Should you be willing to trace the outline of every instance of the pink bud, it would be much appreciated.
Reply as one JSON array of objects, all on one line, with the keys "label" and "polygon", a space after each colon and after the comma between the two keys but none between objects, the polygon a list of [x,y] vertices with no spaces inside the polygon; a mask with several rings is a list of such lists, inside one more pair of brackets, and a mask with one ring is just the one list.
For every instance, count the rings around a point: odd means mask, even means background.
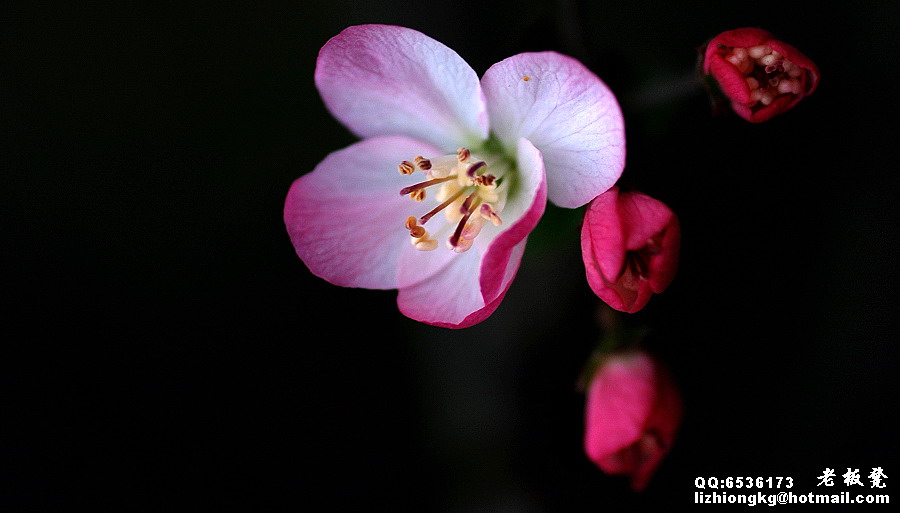
[{"label": "pink bud", "polygon": [[769,32],[755,28],[742,28],[721,33],[708,43],[704,57],[704,72],[715,79],[724,95],[730,100],[733,110],[741,117],[751,122],[763,122],[794,107],[801,99],[813,93],[819,82],[819,71],[816,64],[792,46],[777,39]]},{"label": "pink bud", "polygon": [[581,234],[582,252],[588,283],[597,296],[616,310],[633,313],[643,308],[653,294],[663,292],[673,279],[677,268],[680,241],[680,227],[676,216],[665,204],[644,194],[636,192],[620,192],[616,186],[592,200],[586,212]]},{"label": "pink bud", "polygon": [[633,490],[640,491],[644,489],[661,461],[672,445],[682,418],[681,396],[671,376],[663,366],[644,352],[610,353],[596,371],[588,388],[585,412],[585,430],[584,445],[587,456],[606,473],[628,475]]}]

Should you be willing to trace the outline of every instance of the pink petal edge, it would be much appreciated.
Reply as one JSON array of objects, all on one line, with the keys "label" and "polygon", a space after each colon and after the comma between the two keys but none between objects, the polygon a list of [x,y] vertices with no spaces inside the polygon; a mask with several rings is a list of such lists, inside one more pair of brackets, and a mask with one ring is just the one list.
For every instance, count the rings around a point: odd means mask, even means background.
[{"label": "pink petal edge", "polygon": [[460,145],[475,146],[488,136],[488,121],[484,98],[476,73],[458,54],[441,43],[413,29],[391,25],[369,24],[348,27],[328,41],[319,52],[315,74],[315,83],[327,107],[333,115],[358,136],[404,135],[434,144],[445,152],[454,151]]}]

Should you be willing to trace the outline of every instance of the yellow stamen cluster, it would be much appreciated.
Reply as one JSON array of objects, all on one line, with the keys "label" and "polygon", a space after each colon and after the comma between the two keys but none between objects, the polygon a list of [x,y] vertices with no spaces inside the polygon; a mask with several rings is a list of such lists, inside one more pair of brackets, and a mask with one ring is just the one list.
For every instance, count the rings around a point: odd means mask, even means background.
[{"label": "yellow stamen cluster", "polygon": [[425,189],[439,184],[435,198],[440,204],[417,219],[411,216],[406,220],[406,227],[410,232],[413,245],[418,249],[428,251],[436,248],[437,243],[422,226],[439,212],[443,211],[447,220],[458,225],[448,239],[448,247],[454,251],[461,252],[468,250],[486,222],[499,226],[502,222],[498,213],[500,204],[499,180],[495,175],[487,173],[488,165],[484,160],[473,157],[471,151],[465,148],[459,148],[455,155],[445,155],[431,160],[418,155],[411,161],[403,161],[398,167],[401,174],[407,175],[419,170],[424,172],[428,180],[404,188],[401,192],[420,203],[426,196]]}]

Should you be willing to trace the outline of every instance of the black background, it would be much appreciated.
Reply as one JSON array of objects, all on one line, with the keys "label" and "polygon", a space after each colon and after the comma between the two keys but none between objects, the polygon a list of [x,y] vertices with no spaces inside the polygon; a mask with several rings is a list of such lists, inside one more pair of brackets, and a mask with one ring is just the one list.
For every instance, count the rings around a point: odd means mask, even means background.
[{"label": "black background", "polygon": [[[3,314],[0,407],[8,432],[0,444],[0,505],[6,510],[244,511],[248,510],[506,512],[609,510],[692,506],[695,476],[792,476],[796,493],[813,492],[823,469],[884,468],[890,493],[896,480],[897,254],[897,34],[900,11],[896,2],[785,3],[519,2],[357,2],[337,0],[325,3],[43,4],[6,5],[0,24],[2,137]],[[291,182],[333,151],[356,141],[325,109],[312,82],[317,50],[344,27],[361,23],[390,23],[416,28],[454,49],[479,73],[515,52],[552,49],[580,58],[616,92],[626,117],[628,158],[621,184],[639,189],[669,204],[683,223],[682,264],[673,286],[625,322],[651,329],[647,345],[669,364],[683,389],[687,414],[675,445],[644,494],[632,494],[625,479],[605,476],[586,459],[581,450],[583,397],[574,389],[578,374],[600,333],[594,317],[598,303],[583,278],[576,216],[552,207],[532,239],[517,278],[497,313],[476,327],[456,332],[420,325],[397,312],[394,292],[336,288],[311,275],[295,254],[282,224],[283,201]],[[708,98],[691,77],[698,47],[718,32],[747,25],[769,29],[819,63],[820,89],[788,113],[758,126],[727,114],[712,116]]]}]

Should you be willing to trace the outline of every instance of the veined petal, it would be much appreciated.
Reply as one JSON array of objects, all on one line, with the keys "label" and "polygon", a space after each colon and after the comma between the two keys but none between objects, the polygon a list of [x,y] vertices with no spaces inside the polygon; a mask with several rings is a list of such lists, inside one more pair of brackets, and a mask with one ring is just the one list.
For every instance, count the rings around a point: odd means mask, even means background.
[{"label": "veined petal", "polygon": [[404,135],[434,144],[444,151],[452,151],[461,145],[475,146],[487,137],[488,125],[484,99],[476,73],[459,55],[441,43],[417,31],[404,27],[372,24],[349,27],[328,41],[319,52],[315,74],[315,82],[326,105],[333,115],[359,136]]},{"label": "veined petal", "polygon": [[410,180],[397,172],[397,165],[406,155],[435,154],[438,150],[429,144],[404,137],[372,137],[330,154],[310,173],[299,178],[291,186],[284,206],[284,220],[292,242],[298,255],[314,274],[336,285],[377,289],[397,288],[397,266],[400,252],[409,246],[409,234],[404,228],[404,209],[408,208],[410,200],[398,193]]},{"label": "veined petal", "polygon": [[[496,310],[512,282],[518,269],[526,244],[527,236],[536,225],[544,211],[546,204],[546,182],[540,153],[528,140],[522,139],[518,142],[517,161],[518,187],[501,214],[505,228],[491,238],[486,246],[476,243],[468,252],[457,254],[447,251],[443,255],[434,255],[435,262],[446,262],[445,266],[435,273],[435,264],[420,268],[423,274],[431,272],[427,278],[400,288],[398,299],[399,308],[406,315],[421,322],[451,328],[464,328],[483,321]],[[429,255],[411,255],[407,252],[401,258],[400,273],[405,275],[416,257]],[[401,277],[400,282],[412,281]],[[440,248],[432,253],[439,253],[444,248]]]},{"label": "veined petal", "polygon": [[492,65],[481,80],[487,101],[492,130],[508,148],[514,148],[520,137],[528,138],[542,154],[547,176],[549,199],[559,206],[573,208],[583,205],[615,184],[625,167],[625,142],[624,123],[620,108],[613,94],[601,80],[576,59],[553,52],[519,54]]},{"label": "veined petal", "polygon": [[[618,207],[618,188],[613,188],[596,198],[587,208],[581,234],[582,249],[588,280],[595,292],[606,282],[614,282],[620,273],[624,263],[626,248],[625,236],[621,227],[622,223]],[[604,248],[600,252],[595,248]]]}]

